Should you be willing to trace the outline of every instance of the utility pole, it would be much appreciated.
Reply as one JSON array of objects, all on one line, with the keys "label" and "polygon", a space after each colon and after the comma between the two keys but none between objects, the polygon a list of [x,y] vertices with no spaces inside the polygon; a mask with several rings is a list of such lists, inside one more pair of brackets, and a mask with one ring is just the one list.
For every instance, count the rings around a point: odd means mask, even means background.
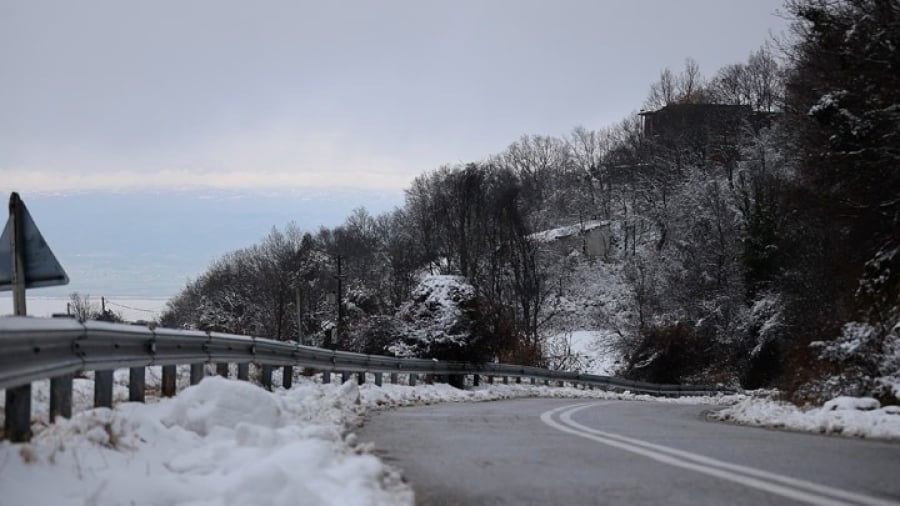
[{"label": "utility pole", "polygon": [[336,324],[337,334],[334,344],[336,344],[342,333],[343,308],[342,303],[342,255],[337,255],[337,273],[336,277],[337,281],[336,299],[337,311],[337,320]]},{"label": "utility pole", "polygon": [[302,315],[301,294],[300,283],[299,278],[295,286],[296,304],[296,312],[298,331],[297,338],[298,344],[302,345],[304,344],[304,340],[302,324]]}]

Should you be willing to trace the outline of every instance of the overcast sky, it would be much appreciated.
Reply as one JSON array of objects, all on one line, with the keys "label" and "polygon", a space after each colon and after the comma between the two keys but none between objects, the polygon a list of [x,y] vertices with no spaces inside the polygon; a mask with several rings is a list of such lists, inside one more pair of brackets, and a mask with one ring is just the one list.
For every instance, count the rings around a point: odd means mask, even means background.
[{"label": "overcast sky", "polygon": [[687,56],[695,58],[707,76],[723,65],[741,61],[786,25],[776,14],[782,0],[618,0],[552,1],[501,0],[308,2],[298,0],[240,1],[204,0],[98,1],[0,0],[0,191],[47,192],[84,189],[207,186],[226,188],[344,187],[400,190],[416,175],[445,163],[478,160],[500,151],[522,134],[564,134],[579,124],[591,129],[612,125],[639,108],[662,67],[680,68]]}]

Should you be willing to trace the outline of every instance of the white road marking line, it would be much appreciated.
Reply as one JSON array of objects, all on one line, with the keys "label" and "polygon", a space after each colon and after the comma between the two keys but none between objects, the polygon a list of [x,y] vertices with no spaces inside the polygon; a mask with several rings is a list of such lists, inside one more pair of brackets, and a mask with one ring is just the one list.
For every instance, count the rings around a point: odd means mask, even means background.
[{"label": "white road marking line", "polygon": [[[812,504],[833,506],[851,504],[838,499],[869,506],[896,506],[900,503],[875,498],[793,478],[789,478],[749,467],[737,465],[684,451],[632,438],[593,429],[574,422],[571,417],[575,412],[604,403],[580,403],[550,410],[541,415],[541,420],[546,424],[558,430],[589,439],[613,447],[650,458],[659,462],[694,471],[788,498]],[[560,416],[561,422],[556,421],[552,416],[564,411]]]},{"label": "white road marking line", "polygon": [[567,411],[561,415],[560,419],[570,427],[600,436],[647,448],[699,463],[782,483],[794,487],[806,489],[814,493],[825,494],[866,505],[877,506],[885,506],[895,505],[899,503],[880,499],[840,489],[795,478],[784,476],[754,468],[727,462],[681,450],[652,443],[620,435],[600,431],[575,422],[572,417],[576,412],[591,407],[587,405],[583,405]]}]

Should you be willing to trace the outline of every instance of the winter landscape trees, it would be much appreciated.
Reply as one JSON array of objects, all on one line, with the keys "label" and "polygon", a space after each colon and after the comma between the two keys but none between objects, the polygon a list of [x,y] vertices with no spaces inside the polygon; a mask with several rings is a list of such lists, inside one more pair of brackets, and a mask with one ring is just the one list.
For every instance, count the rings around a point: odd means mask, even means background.
[{"label": "winter landscape trees", "polygon": [[[900,177],[897,164],[900,157],[900,6],[893,0],[789,0],[785,8],[794,21],[792,37],[775,49],[767,46],[705,78],[696,62],[688,58],[679,74],[666,68],[650,89],[644,112],[606,129],[578,128],[563,137],[523,136],[500,153],[479,161],[440,168],[417,177],[406,191],[405,206],[377,217],[359,208],[340,226],[305,234],[293,227],[275,230],[258,245],[226,255],[170,302],[162,323],[288,339],[308,336],[316,344],[360,351],[470,360],[499,360],[546,365],[576,363],[557,356],[561,337],[583,329],[600,332],[622,354],[622,374],[662,382],[720,382],[748,387],[782,386],[800,401],[842,393],[873,394],[890,401],[900,394]],[[592,247],[602,234],[603,252]]]}]

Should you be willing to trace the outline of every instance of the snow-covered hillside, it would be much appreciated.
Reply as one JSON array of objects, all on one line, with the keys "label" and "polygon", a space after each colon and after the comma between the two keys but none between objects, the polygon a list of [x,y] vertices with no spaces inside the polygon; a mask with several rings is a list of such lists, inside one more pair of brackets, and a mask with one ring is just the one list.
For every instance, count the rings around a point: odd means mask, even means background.
[{"label": "snow-covered hillside", "polygon": [[[548,290],[552,289],[544,305],[542,319],[546,322],[539,330],[546,340],[546,353],[553,367],[605,375],[616,374],[624,361],[623,353],[633,330],[634,320],[632,295],[623,271],[623,265],[617,262],[615,250],[606,258],[587,255],[576,245],[560,241],[582,230],[579,224],[542,231],[531,236],[542,243],[542,259],[548,266]],[[607,226],[607,222],[597,221],[586,225]]]}]

